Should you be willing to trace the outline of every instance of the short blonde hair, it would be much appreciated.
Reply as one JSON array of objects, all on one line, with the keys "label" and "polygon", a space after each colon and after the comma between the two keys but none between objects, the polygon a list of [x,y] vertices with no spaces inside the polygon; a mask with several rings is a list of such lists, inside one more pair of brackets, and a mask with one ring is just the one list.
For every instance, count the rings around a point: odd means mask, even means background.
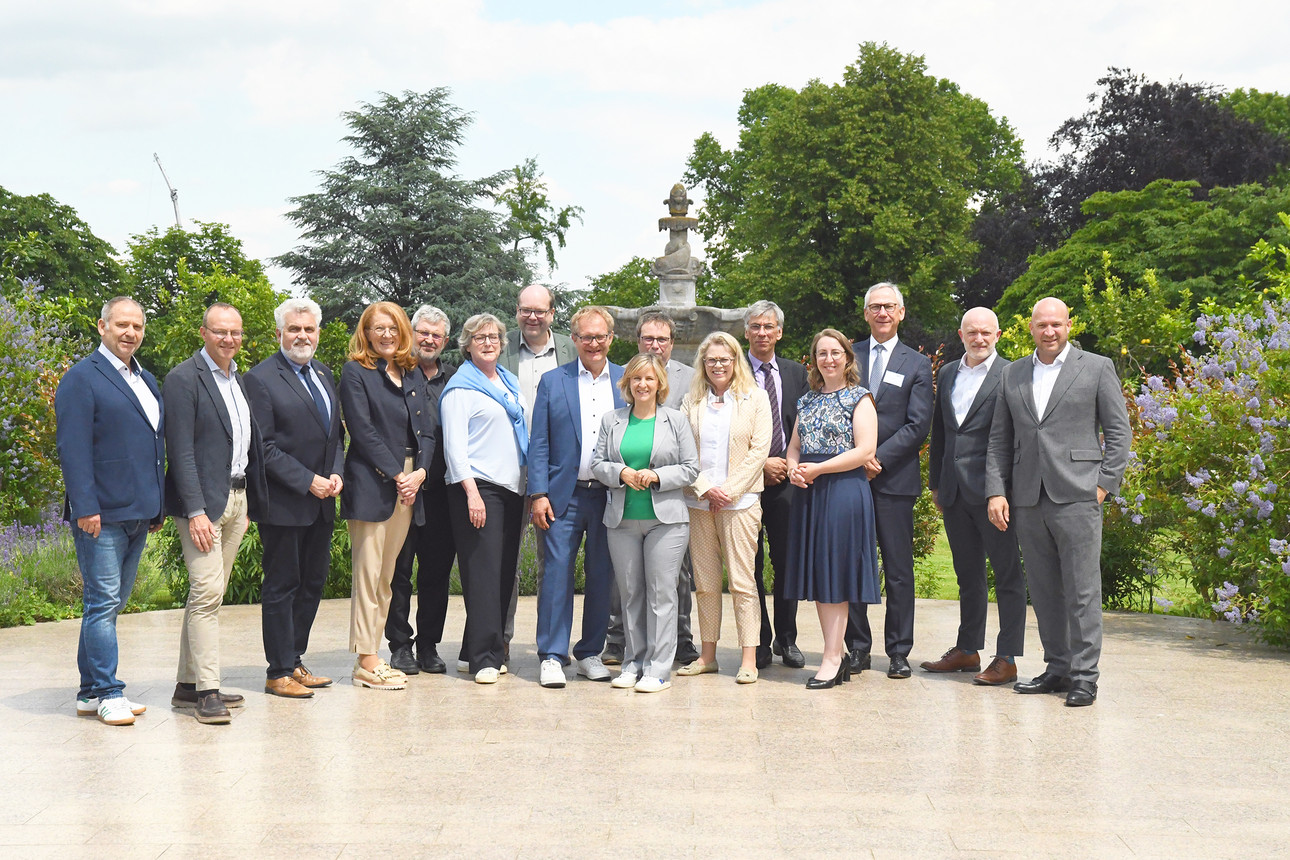
[{"label": "short blonde hair", "polygon": [[605,322],[608,333],[612,336],[614,332],[615,324],[613,316],[605,307],[596,305],[590,305],[579,308],[570,318],[570,330],[572,334],[579,334],[582,320],[588,316],[594,315],[598,316]]},{"label": "short blonde hair", "polygon": [[651,353],[640,353],[629,360],[625,366],[618,384],[619,389],[625,401],[629,404],[634,404],[634,398],[630,389],[630,379],[648,365],[652,368],[658,381],[658,387],[656,393],[656,406],[666,401],[669,391],[668,375],[665,365],[659,357]]},{"label": "short blonde hair", "polygon": [[693,402],[701,402],[707,394],[709,387],[704,361],[707,357],[707,352],[714,346],[723,346],[729,350],[734,360],[732,377],[729,389],[732,393],[742,395],[747,394],[757,387],[750,367],[740,346],[734,337],[725,332],[717,331],[707,335],[697,349],[693,366],[695,371],[686,399]]}]

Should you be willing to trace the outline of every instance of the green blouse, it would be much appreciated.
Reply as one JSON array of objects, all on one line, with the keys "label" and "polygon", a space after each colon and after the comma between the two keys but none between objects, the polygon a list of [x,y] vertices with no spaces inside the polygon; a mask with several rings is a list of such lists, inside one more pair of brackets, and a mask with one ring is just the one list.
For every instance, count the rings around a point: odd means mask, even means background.
[{"label": "green blouse", "polygon": [[[625,465],[635,470],[647,469],[650,465],[655,425],[655,418],[641,419],[629,414],[628,426],[623,435],[620,447],[620,454]],[[637,490],[627,487],[624,508],[623,519],[642,520],[655,518],[652,500],[652,490]]]}]

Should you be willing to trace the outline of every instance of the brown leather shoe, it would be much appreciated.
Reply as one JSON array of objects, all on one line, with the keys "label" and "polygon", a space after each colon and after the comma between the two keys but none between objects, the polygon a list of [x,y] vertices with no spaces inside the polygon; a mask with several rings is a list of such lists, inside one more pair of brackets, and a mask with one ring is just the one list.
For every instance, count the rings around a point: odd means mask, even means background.
[{"label": "brown leather shoe", "polygon": [[313,691],[303,686],[292,677],[283,677],[274,679],[267,679],[265,685],[265,692],[273,695],[290,698],[308,698],[314,695]]},{"label": "brown leather shoe", "polygon": [[322,688],[330,686],[333,682],[331,678],[313,675],[306,666],[300,665],[293,670],[292,678],[300,685],[309,688]]},{"label": "brown leather shoe", "polygon": [[969,654],[957,647],[949,649],[938,661],[926,661],[920,664],[923,670],[934,673],[965,672],[980,672],[980,659],[979,654]]},{"label": "brown leather shoe", "polygon": [[1017,670],[1015,662],[1011,662],[1003,657],[995,656],[985,671],[975,675],[973,679],[974,683],[978,685],[995,686],[1015,682],[1017,678]]}]

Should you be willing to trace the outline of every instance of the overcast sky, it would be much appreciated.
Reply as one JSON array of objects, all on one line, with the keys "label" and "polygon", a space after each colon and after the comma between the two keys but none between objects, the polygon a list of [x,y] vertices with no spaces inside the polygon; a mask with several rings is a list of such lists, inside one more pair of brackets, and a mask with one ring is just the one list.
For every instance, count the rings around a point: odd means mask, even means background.
[{"label": "overcast sky", "polygon": [[[658,256],[666,238],[655,230],[667,190],[680,178],[694,138],[710,130],[728,147],[737,139],[736,113],[744,90],[772,82],[799,88],[812,78],[835,82],[866,40],[924,56],[930,73],[950,79],[1012,123],[1032,158],[1045,156],[1047,138],[1063,120],[1086,110],[1086,98],[1108,66],[1128,67],[1151,78],[1290,91],[1290,20],[1284,2],[1115,2],[1095,0],[1076,5],[1020,0],[940,0],[874,3],[857,0],[658,0],[648,3],[511,0],[368,2],[257,0],[41,2],[0,0],[0,185],[18,194],[46,193],[75,208],[96,233],[121,250],[130,235],[174,223],[169,197],[152,155],[157,152],[178,193],[182,218],[228,223],[253,257],[267,258],[294,247],[299,236],[284,217],[287,197],[316,190],[316,172],[348,155],[340,113],[387,92],[449,87],[455,104],[475,116],[459,161],[460,174],[476,178],[536,157],[556,203],[584,206],[584,223],[571,231],[553,279],[582,289],[588,277],[616,269],[634,255]],[[270,270],[275,285],[288,287],[288,273]]]}]

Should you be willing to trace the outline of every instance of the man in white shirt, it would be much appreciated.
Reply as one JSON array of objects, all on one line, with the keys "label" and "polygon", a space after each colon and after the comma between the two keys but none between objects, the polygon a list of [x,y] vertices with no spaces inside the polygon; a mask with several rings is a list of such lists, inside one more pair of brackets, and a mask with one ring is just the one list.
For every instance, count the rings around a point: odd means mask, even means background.
[{"label": "man in white shirt", "polygon": [[[974,671],[976,684],[995,686],[1016,681],[1016,657],[1023,653],[1026,612],[1026,592],[1015,529],[998,530],[988,521],[985,492],[985,458],[999,383],[1009,362],[994,351],[1001,333],[995,313],[981,306],[964,313],[958,333],[966,351],[962,359],[944,364],[939,373],[931,436],[928,482],[934,501],[941,512],[959,586],[960,618],[957,643],[938,660],[922,662],[921,669],[935,673]],[[981,671],[980,651],[984,646],[988,606],[987,557],[993,570],[1000,625],[994,657],[985,671]]]},{"label": "man in white shirt", "polygon": [[168,466],[166,476],[167,511],[175,521],[189,575],[189,588],[181,630],[177,683],[171,705],[194,710],[197,721],[209,724],[230,723],[230,708],[244,705],[242,695],[220,692],[219,633],[218,615],[241,541],[248,527],[249,498],[262,501],[266,494],[260,435],[234,357],[241,349],[243,334],[241,314],[231,304],[215,303],[205,312],[199,332],[205,346],[166,376]]}]

